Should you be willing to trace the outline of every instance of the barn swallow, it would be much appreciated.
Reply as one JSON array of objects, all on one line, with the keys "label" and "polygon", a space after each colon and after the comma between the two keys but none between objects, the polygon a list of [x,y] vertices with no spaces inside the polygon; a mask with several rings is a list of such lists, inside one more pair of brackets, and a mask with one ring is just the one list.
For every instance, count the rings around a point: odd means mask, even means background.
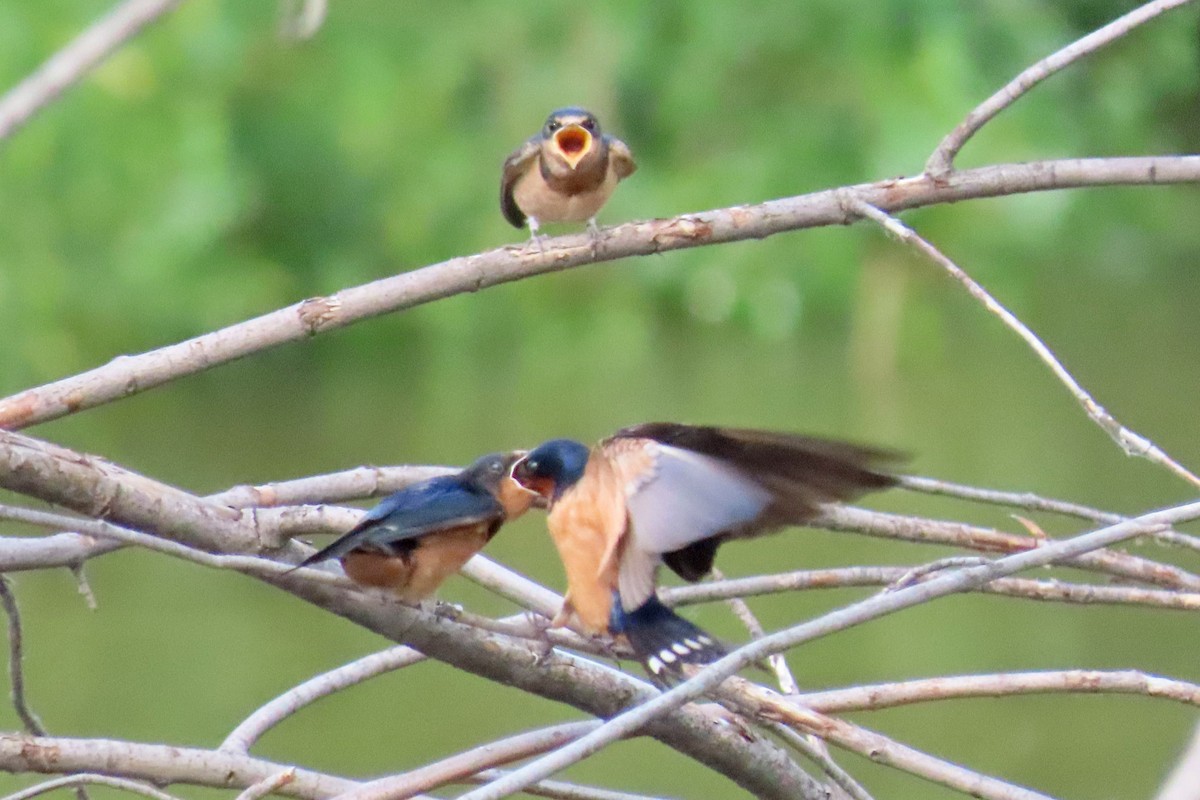
[{"label": "barn swallow", "polygon": [[850,444],[785,433],[664,423],[649,423],[623,429],[592,448],[567,438],[544,442],[514,464],[512,475],[517,482],[544,498],[549,510],[548,527],[565,568],[568,586],[563,607],[552,624],[564,625],[573,613],[587,631],[624,636],[652,676],[663,680],[679,676],[681,664],[708,663],[726,652],[713,637],[662,604],[655,591],[658,568],[663,563],[686,581],[698,581],[711,570],[718,547],[726,540],[754,536],[813,520],[825,503],[852,499],[864,493],[893,486],[897,478],[874,468],[896,454]]},{"label": "barn swallow", "polygon": [[519,229],[528,220],[532,238],[536,240],[540,224],[547,222],[586,222],[594,238],[597,232],[595,216],[610,197],[618,182],[635,172],[636,165],[628,146],[619,139],[602,133],[599,122],[593,114],[581,108],[571,107],[555,111],[547,119],[541,131],[526,141],[506,159],[503,167],[500,196],[501,210],[506,220]]},{"label": "barn swallow", "polygon": [[347,575],[359,585],[390,589],[404,602],[417,603],[431,596],[444,580],[459,569],[486,544],[505,522],[522,515],[537,498],[510,478],[511,467],[526,451],[485,455],[460,472],[415,483],[392,494],[370,509],[350,531],[299,564],[297,568],[338,557]]}]

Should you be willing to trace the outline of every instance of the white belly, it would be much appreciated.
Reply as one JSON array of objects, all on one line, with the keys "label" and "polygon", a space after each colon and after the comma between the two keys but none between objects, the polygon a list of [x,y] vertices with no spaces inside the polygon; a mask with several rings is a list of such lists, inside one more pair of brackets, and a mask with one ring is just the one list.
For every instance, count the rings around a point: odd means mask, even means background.
[{"label": "white belly", "polygon": [[549,188],[536,166],[514,184],[513,197],[521,211],[540,222],[581,222],[589,220],[595,216],[612,194],[618,181],[614,171],[610,168],[604,180],[597,188],[574,195],[560,194]]}]

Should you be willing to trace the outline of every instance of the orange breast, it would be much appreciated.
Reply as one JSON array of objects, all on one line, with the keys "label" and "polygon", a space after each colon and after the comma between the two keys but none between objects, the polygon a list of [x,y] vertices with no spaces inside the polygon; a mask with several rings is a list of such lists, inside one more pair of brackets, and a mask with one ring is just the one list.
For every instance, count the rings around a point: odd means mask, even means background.
[{"label": "orange breast", "polygon": [[436,533],[422,537],[417,547],[410,556],[412,571],[405,586],[396,588],[397,595],[406,602],[416,602],[431,596],[448,577],[454,574],[477,552],[487,543],[487,524],[480,524]]},{"label": "orange breast", "polygon": [[607,566],[603,562],[610,545],[618,546],[625,529],[624,489],[605,458],[593,456],[589,460],[583,478],[556,502],[548,518],[548,528],[565,568],[570,602],[580,621],[587,629],[597,633],[607,631],[612,599],[612,591],[616,587],[617,559],[611,559]]},{"label": "orange breast", "polygon": [[415,603],[430,597],[447,578],[456,572],[487,543],[487,524],[480,524],[436,533],[422,537],[414,550],[405,557],[392,556],[370,551],[353,551],[342,558],[343,569],[352,580],[361,585],[390,589],[404,602]]}]

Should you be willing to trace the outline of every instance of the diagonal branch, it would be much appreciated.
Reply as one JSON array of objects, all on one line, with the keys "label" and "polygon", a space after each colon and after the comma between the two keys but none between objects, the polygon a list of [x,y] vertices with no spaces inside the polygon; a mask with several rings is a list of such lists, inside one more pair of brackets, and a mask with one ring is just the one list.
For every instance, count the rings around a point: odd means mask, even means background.
[{"label": "diagonal branch", "polygon": [[1080,159],[999,165],[955,173],[941,181],[923,175],[828,190],[756,204],[621,225],[603,231],[598,241],[585,234],[546,239],[542,247],[510,246],[450,260],[300,303],[173,345],[137,355],[121,357],[89,371],[0,400],[0,428],[16,429],[47,421],[145,391],[175,379],[379,315],[537,275],[595,263],[686,248],[761,238],[788,231],[853,222],[845,206],[847,197],[890,212],[942,203],[1038,191],[1116,185],[1151,185],[1200,182],[1200,155],[1104,159]]},{"label": "diagonal branch", "polygon": [[882,226],[885,230],[916,249],[940,266],[965,287],[969,293],[1024,341],[1068,389],[1090,418],[1118,444],[1127,455],[1143,457],[1169,471],[1200,489],[1200,478],[1173,459],[1150,440],[1122,425],[1084,389],[1040,339],[1010,311],[1002,305],[964,271],[929,242],[898,219],[873,206],[851,198],[848,206]]},{"label": "diagonal branch", "polygon": [[0,99],[0,142],[22,126],[37,112],[60,96],[63,92],[149,24],[180,4],[183,0],[127,0],[86,30]]},{"label": "diagonal branch", "polygon": [[989,121],[1039,83],[1080,59],[1124,36],[1136,27],[1155,18],[1166,11],[1186,4],[1191,0],[1155,0],[1141,6],[1065,47],[1025,69],[1007,84],[977,107],[949,134],[939,144],[927,162],[924,172],[936,178],[943,178],[953,170],[953,160],[969,139]]},{"label": "diagonal branch", "polygon": [[576,739],[600,725],[600,721],[585,721],[560,724],[511,736],[501,740],[485,744],[406,773],[369,782],[341,796],[338,800],[406,800],[416,794],[459,781],[483,769],[509,763],[546,752]]}]

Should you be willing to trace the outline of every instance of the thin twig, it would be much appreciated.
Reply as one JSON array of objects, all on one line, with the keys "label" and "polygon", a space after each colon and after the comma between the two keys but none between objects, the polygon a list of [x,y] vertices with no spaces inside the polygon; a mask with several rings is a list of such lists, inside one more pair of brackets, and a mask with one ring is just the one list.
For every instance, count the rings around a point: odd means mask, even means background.
[{"label": "thin twig", "polygon": [[[928,519],[865,510],[849,506],[829,506],[810,525],[814,527],[926,544],[942,544],[984,552],[1011,553],[1035,549],[1060,540],[1014,534],[994,529],[954,522]],[[1111,550],[1102,550],[1061,561],[1058,565],[1111,575],[1124,579],[1174,589],[1200,591],[1200,576],[1175,566]]]},{"label": "thin twig", "polygon": [[[8,578],[0,573],[0,601],[8,618],[10,693],[13,706],[27,733],[36,736],[47,736],[47,731],[41,721],[28,705],[25,693],[23,665],[23,631],[18,607]],[[90,800],[90,795],[82,784],[75,784],[74,791],[79,800]]]},{"label": "thin twig", "polygon": [[495,767],[552,750],[576,739],[600,726],[601,721],[584,721],[556,725],[519,734],[486,744],[403,774],[372,781],[338,798],[338,800],[406,800],[416,794],[456,782],[483,769]]},{"label": "thin twig", "polygon": [[365,466],[337,472],[257,485],[239,485],[206,497],[207,500],[237,508],[324,504],[375,497],[393,492],[419,481],[456,472],[454,467],[407,465],[403,466],[377,467]]},{"label": "thin twig", "polygon": [[621,225],[603,230],[599,241],[588,234],[545,239],[539,247],[510,246],[454,259],[308,300],[189,340],[137,355],[119,357],[103,366],[0,400],[0,428],[16,429],[57,418],[138,393],[176,379],[291,342],[298,341],[372,317],[528,277],[616,259],[720,243],[762,238],[781,232],[847,223],[846,196],[891,211],[984,197],[1089,186],[1144,185],[1200,182],[1200,155],[1106,159],[1078,159],[999,165],[957,172],[940,181],[927,176],[892,179],[760,203]]},{"label": "thin twig", "polygon": [[853,800],[873,800],[870,794],[848,773],[831,758],[823,741],[812,735],[795,731],[779,722],[768,722],[768,727],[783,741],[819,765],[826,776],[849,797]]},{"label": "thin twig", "polygon": [[317,700],[374,677],[425,660],[425,656],[412,648],[400,645],[367,656],[311,678],[265,704],[252,713],[229,734],[219,747],[222,751],[245,753],[265,733],[284,719]]},{"label": "thin twig", "polygon": [[63,92],[149,24],[180,4],[183,0],[127,0],[99,20],[51,57],[39,68],[0,99],[0,142],[22,126],[37,112],[60,96]]},{"label": "thin twig", "polygon": [[[1170,457],[1152,441],[1122,425],[1083,388],[1039,338],[1022,322],[952,261],[926,240],[898,219],[878,208],[854,198],[848,198],[848,207],[879,224],[890,233],[918,250],[944,269],[967,289],[968,293],[1026,342],[1072,394],[1090,418],[1129,456],[1138,456],[1164,467],[1196,488],[1200,488],[1200,478]],[[1177,3],[1187,0],[1170,0]]]},{"label": "thin twig", "polygon": [[[32,772],[55,774],[119,769],[123,777],[140,779],[158,785],[185,784],[223,789],[245,788],[289,770],[289,766],[244,755],[174,745],[60,737],[32,737],[22,734],[0,733],[0,770],[11,773]],[[279,788],[279,793],[302,800],[324,800],[358,786],[358,782],[306,769],[296,769],[293,781]]]},{"label": "thin twig", "polygon": [[1112,693],[1135,694],[1171,700],[1200,707],[1200,687],[1194,684],[1135,671],[1065,670],[981,675],[949,676],[803,693],[791,698],[801,705],[828,714],[865,710],[874,710],[915,703],[962,698],[991,697],[1044,693],[1068,694],[1073,693]]},{"label": "thin twig", "polygon": [[[545,780],[526,788],[523,793],[533,796],[549,798],[556,800],[667,800],[667,798],[653,797],[605,789],[600,789],[566,782]],[[485,769],[465,778],[460,782],[476,784],[494,781],[508,774],[507,770],[497,769]]]},{"label": "thin twig", "polygon": [[38,736],[47,736],[46,729],[38,717],[29,707],[25,695],[23,665],[23,634],[19,611],[7,577],[0,575],[0,601],[8,618],[9,660],[9,670],[11,686],[11,699],[16,712],[26,732]]},{"label": "thin twig", "polygon": [[1147,514],[1128,521],[995,560],[991,564],[952,571],[939,575],[922,584],[872,598],[835,611],[817,619],[754,641],[702,669],[694,676],[661,695],[610,720],[595,731],[514,771],[511,775],[463,796],[460,800],[498,800],[585,758],[619,739],[631,734],[656,717],[704,694],[735,672],[767,656],[821,636],[954,593],[965,591],[1019,571],[1050,564],[1062,558],[1078,555],[1144,534],[1149,529],[1200,517],[1199,502]]},{"label": "thin twig", "polygon": [[[878,566],[857,566],[816,570],[806,570],[759,576],[752,576],[696,585],[660,588],[660,596],[669,605],[687,605],[724,600],[731,598],[802,590],[885,586],[898,582],[907,571],[904,567]],[[1091,604],[1145,605],[1159,608],[1192,611],[1200,610],[1200,593],[1118,586],[1106,586],[1017,578],[1001,578],[974,591],[1042,601]]]},{"label": "thin twig", "polygon": [[[1127,519],[1123,515],[1071,502],[1048,498],[1029,492],[1009,492],[976,487],[930,478],[906,475],[898,477],[900,487],[919,492],[960,498],[978,502],[1052,513],[1111,524]],[[1161,531],[1152,536],[1157,541],[1200,551],[1200,538],[1175,531]]]},{"label": "thin twig", "polygon": [[[250,556],[213,554],[156,536],[128,529],[106,522],[0,504],[0,518],[58,530],[72,530],[92,536],[116,540],[126,544],[132,544],[211,568],[226,569],[257,576],[289,574],[294,566],[267,559]],[[343,586],[349,585],[348,579],[335,573],[312,569],[305,573],[312,579]]]},{"label": "thin twig", "polygon": [[1190,0],[1155,0],[1137,8],[1099,29],[1083,37],[1025,69],[1007,84],[977,107],[949,134],[943,139],[927,161],[924,172],[936,178],[944,177],[952,171],[954,158],[965,144],[980,128],[1039,83],[1083,57],[1126,35],[1136,27],[1156,17],[1166,11],[1186,4]]},{"label": "thin twig", "polygon": [[166,793],[145,783],[96,773],[78,773],[42,782],[17,792],[4,796],[1,800],[26,800],[51,791],[67,787],[81,787],[85,784],[103,785],[148,797],[152,800],[180,800],[180,798]]},{"label": "thin twig", "polygon": [[295,780],[296,767],[290,767],[272,776],[266,777],[246,788],[237,796],[236,800],[258,800],[271,794]]},{"label": "thin twig", "polygon": [[1044,794],[982,774],[924,752],[861,726],[828,716],[791,702],[770,690],[734,676],[716,690],[721,702],[738,709],[743,715],[780,721],[799,733],[810,733],[873,761],[984,800],[1052,800]]},{"label": "thin twig", "polygon": [[[739,596],[730,596],[724,599],[738,618],[747,629],[753,639],[761,638],[766,633],[762,625],[743,598]],[[781,692],[785,694],[792,694],[799,693],[799,687],[786,661],[785,657],[781,654],[774,654],[767,660],[774,672]],[[725,576],[719,569],[714,567],[709,574],[716,581],[726,580]]]}]

